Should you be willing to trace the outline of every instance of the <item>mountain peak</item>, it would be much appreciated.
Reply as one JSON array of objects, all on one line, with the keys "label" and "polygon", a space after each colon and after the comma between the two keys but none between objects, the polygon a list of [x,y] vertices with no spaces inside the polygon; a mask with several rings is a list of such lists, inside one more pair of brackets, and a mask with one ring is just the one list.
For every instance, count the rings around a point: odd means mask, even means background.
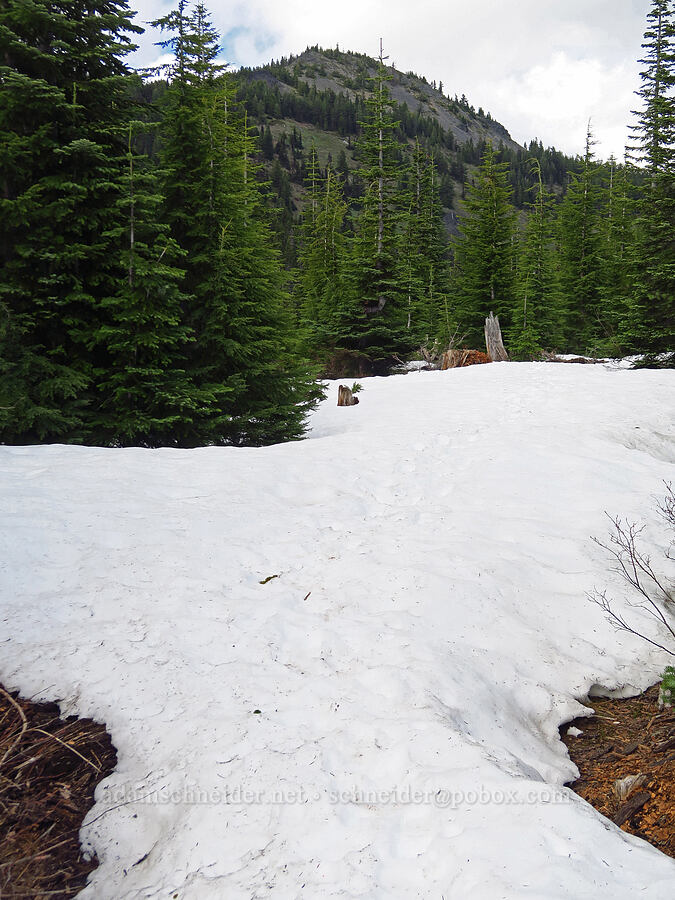
[{"label": "mountain peak", "polygon": [[[450,96],[442,82],[431,81],[411,71],[404,73],[392,65],[387,67],[390,76],[389,89],[393,103],[405,105],[412,114],[424,116],[436,121],[460,146],[470,140],[477,144],[488,140],[497,146],[501,142],[512,150],[522,149],[511,137],[507,129],[480,108],[476,110],[463,94]],[[333,49],[325,49],[316,45],[307,48],[301,54],[282,59],[250,71],[253,76],[269,73],[288,84],[288,78],[297,79],[320,91],[331,91],[337,94],[345,94],[351,99],[369,94],[371,77],[376,72],[377,60],[363,53]]]}]

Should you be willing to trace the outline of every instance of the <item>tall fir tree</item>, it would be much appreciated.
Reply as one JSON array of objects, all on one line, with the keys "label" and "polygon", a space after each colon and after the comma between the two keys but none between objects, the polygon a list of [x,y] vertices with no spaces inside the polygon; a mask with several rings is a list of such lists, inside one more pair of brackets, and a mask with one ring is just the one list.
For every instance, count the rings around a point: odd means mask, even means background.
[{"label": "tall fir tree", "polygon": [[343,282],[346,250],[343,228],[347,207],[343,197],[341,182],[337,173],[328,165],[323,178],[321,174],[316,149],[313,145],[310,151],[307,179],[308,194],[300,238],[300,284],[303,321],[309,329],[309,338],[314,349],[333,349],[337,338],[336,329],[336,318],[343,293]]},{"label": "tall fir tree", "polygon": [[146,131],[145,123],[129,123],[127,169],[123,191],[118,199],[119,223],[110,235],[118,240],[125,271],[114,294],[101,302],[104,319],[93,339],[104,363],[97,379],[98,400],[94,418],[97,435],[107,444],[155,446],[176,443],[194,418],[200,404],[200,398],[186,371],[187,351],[191,336],[183,321],[183,306],[187,299],[179,288],[185,272],[180,268],[184,255],[161,222],[159,212],[163,198],[159,192],[158,176],[145,157],[136,153],[134,147],[134,130]]},{"label": "tall fir tree", "polygon": [[652,0],[643,45],[645,55],[640,61],[644,67],[641,73],[642,87],[638,93],[644,105],[636,114],[638,123],[633,127],[634,138],[633,159],[645,170],[646,182],[638,207],[634,264],[635,272],[629,332],[632,349],[657,354],[667,352],[671,353],[671,363],[675,358],[675,6],[672,0]]},{"label": "tall fir tree", "polygon": [[494,149],[488,144],[477,174],[476,184],[470,189],[467,201],[467,215],[461,226],[461,232],[455,244],[454,293],[454,310],[461,333],[470,346],[482,346],[484,321],[491,311],[499,316],[502,327],[509,328],[513,313],[516,248],[515,241],[515,211],[510,202],[512,192],[507,179],[507,163],[498,163]]},{"label": "tall fir tree", "polygon": [[601,215],[603,196],[600,180],[600,167],[596,161],[593,149],[595,143],[589,121],[581,174],[571,173],[569,186],[559,209],[560,301],[565,321],[564,329],[565,349],[573,351],[597,351],[606,334],[601,298],[602,280],[602,222]]},{"label": "tall fir tree", "polygon": [[232,242],[228,251],[221,243],[221,276],[225,277],[225,288],[236,282],[240,285],[237,303],[233,310],[229,334],[240,342],[240,355],[234,359],[245,386],[238,408],[232,438],[238,444],[265,444],[298,438],[305,432],[307,415],[324,393],[315,380],[316,372],[305,356],[305,335],[293,322],[291,299],[287,291],[287,278],[261,200],[253,159],[258,149],[243,112],[235,126],[241,141],[241,156],[237,156],[234,141],[229,162],[233,166],[230,183],[232,189],[230,221],[234,223],[237,215],[241,216],[241,239],[235,243],[236,228],[228,231]]},{"label": "tall fir tree", "polygon": [[381,44],[375,73],[371,81],[371,97],[366,101],[367,117],[361,124],[361,134],[357,146],[359,164],[358,175],[365,187],[352,245],[348,277],[349,289],[345,295],[347,301],[341,310],[338,341],[347,349],[379,368],[386,368],[393,356],[409,349],[410,341],[406,328],[407,312],[403,303],[398,267],[399,230],[402,205],[397,179],[399,151],[394,135],[395,124],[391,117],[388,85],[389,77]]},{"label": "tall fir tree", "polygon": [[399,255],[400,277],[403,286],[407,317],[406,326],[415,346],[438,344],[446,347],[454,328],[449,319],[448,301],[449,283],[448,243],[441,216],[438,175],[433,157],[416,140],[410,159],[408,175],[408,190],[401,234],[401,247]]},{"label": "tall fir tree", "polygon": [[[299,251],[298,255],[300,292],[300,317],[311,330],[319,327],[322,317],[323,293],[324,283],[317,264],[320,257],[316,249],[320,242],[320,234],[317,224],[321,202],[322,184],[322,176],[316,144],[312,142],[310,150],[305,180],[306,196],[305,206],[299,230]],[[320,340],[317,332],[316,339]]]},{"label": "tall fir tree", "polygon": [[509,341],[511,356],[516,359],[538,359],[543,348],[552,349],[559,345],[561,325],[558,314],[553,246],[554,197],[544,188],[539,160],[532,158],[531,164],[536,180],[536,196],[530,207],[529,214],[519,252],[513,318]]},{"label": "tall fir tree", "polygon": [[0,285],[0,439],[9,442],[96,440],[91,418],[95,381],[101,361],[91,347],[101,319],[101,299],[114,293],[122,270],[121,258],[111,234],[117,223],[117,202],[124,173],[125,134],[131,107],[131,77],[123,58],[133,48],[128,35],[142,30],[134,26],[126,0],[92,0],[85,4],[68,0],[7,0],[0,8],[0,111],[2,194],[0,201],[0,264],[4,273]]},{"label": "tall fir tree", "polygon": [[165,215],[177,244],[185,251],[183,289],[189,297],[187,322],[194,334],[187,366],[203,400],[198,415],[183,439],[186,443],[270,443],[299,436],[303,432],[305,415],[317,395],[308,366],[302,358],[292,328],[289,299],[284,289],[284,275],[263,216],[253,162],[253,145],[245,115],[234,102],[232,81],[218,62],[218,36],[201,1],[190,11],[182,0],[176,10],[155,23],[170,34],[164,44],[175,56],[164,114],[162,163],[165,173]]},{"label": "tall fir tree", "polygon": [[602,211],[601,246],[600,260],[601,264],[600,295],[601,317],[604,325],[605,337],[600,345],[601,353],[619,357],[629,346],[631,341],[626,337],[626,327],[630,320],[634,231],[634,189],[628,177],[627,165],[619,165],[611,155],[605,167],[604,202]]}]

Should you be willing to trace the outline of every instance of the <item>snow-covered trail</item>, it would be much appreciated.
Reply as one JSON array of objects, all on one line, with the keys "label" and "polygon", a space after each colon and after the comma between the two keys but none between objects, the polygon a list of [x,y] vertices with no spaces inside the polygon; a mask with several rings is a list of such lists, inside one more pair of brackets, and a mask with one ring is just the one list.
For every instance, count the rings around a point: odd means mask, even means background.
[{"label": "snow-covered trail", "polygon": [[29,695],[63,700],[64,710],[105,720],[120,754],[117,770],[99,789],[83,835],[102,860],[82,897],[281,898],[627,898],[672,898],[675,864],[649,846],[617,830],[561,785],[575,773],[556,731],[592,685],[645,687],[665,662],[634,639],[614,633],[584,594],[596,585],[624,593],[589,535],[607,535],[606,511],[647,520],[645,539],[657,557],[665,542],[653,505],[675,470],[672,372],[629,372],[600,366],[508,364],[366,381],[359,407],[335,408],[336,383],[314,418],[310,440],[263,449],[111,450],[66,447],[0,448],[1,521],[0,606],[0,681]]}]

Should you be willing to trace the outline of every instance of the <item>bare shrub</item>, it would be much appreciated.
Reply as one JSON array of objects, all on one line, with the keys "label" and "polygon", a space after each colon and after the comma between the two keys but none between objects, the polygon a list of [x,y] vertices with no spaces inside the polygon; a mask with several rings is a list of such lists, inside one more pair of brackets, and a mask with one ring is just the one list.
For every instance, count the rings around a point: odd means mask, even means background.
[{"label": "bare shrub", "polygon": [[[607,516],[613,525],[607,543],[594,537],[593,541],[613,558],[612,570],[620,575],[638,597],[630,606],[644,611],[657,621],[663,637],[658,640],[647,636],[631,621],[629,616],[617,611],[614,601],[603,591],[595,590],[588,594],[589,599],[601,608],[612,625],[619,630],[626,631],[637,636],[675,658],[675,632],[673,614],[675,610],[675,592],[664,576],[656,572],[649,555],[639,547],[639,537],[644,527],[617,517]],[[666,484],[666,496],[657,508],[675,538],[675,492],[670,484]],[[674,538],[665,553],[666,559],[673,560]]]}]

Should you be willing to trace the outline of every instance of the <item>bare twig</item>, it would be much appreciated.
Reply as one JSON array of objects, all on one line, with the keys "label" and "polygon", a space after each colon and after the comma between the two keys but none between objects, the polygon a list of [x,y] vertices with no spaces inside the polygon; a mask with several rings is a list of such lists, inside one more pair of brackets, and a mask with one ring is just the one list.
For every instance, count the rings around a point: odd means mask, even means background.
[{"label": "bare twig", "polygon": [[609,599],[606,597],[606,593],[596,591],[587,595],[590,600],[601,608],[610,622],[616,629],[628,632],[643,639],[652,645],[660,649],[675,657],[675,651],[652,639],[630,626],[626,619],[614,610]]},{"label": "bare twig", "polygon": [[31,728],[30,731],[35,731],[47,737],[55,740],[65,748],[72,752],[80,758],[97,772],[100,772],[100,767],[88,759],[80,753],[74,747],[60,739],[55,735],[43,730],[39,728]]},{"label": "bare twig", "polygon": [[16,860],[8,860],[10,861],[0,863],[0,870],[24,862],[29,862],[43,857],[59,847],[71,842],[74,838],[70,837],[43,849],[32,855]]},{"label": "bare twig", "polygon": [[[675,533],[675,493],[671,483],[665,483],[666,490],[666,494],[663,501],[658,507],[658,511],[662,517]],[[675,537],[666,553],[667,558],[671,559],[675,558],[673,551],[675,547]]]},{"label": "bare twig", "polygon": [[25,715],[21,707],[14,699],[4,688],[0,687],[0,692],[14,707],[18,712],[22,721],[21,731],[5,752],[0,760],[0,766],[1,766],[19,743],[28,728],[28,723]]},{"label": "bare twig", "polygon": [[[668,612],[675,599],[673,591],[656,572],[652,565],[649,555],[640,550],[637,540],[645,527],[608,515],[613,527],[607,543],[594,537],[593,541],[614,559],[613,571],[620,575],[639,596],[640,600],[628,605],[642,610],[656,620],[665,631],[668,645],[673,638],[672,647],[650,638],[629,623],[625,616],[617,612],[605,591],[594,591],[588,594],[589,599],[601,608],[614,627],[637,636],[671,656],[675,656],[675,628]],[[666,484],[666,496],[658,510],[669,526],[675,531],[675,494],[670,484]],[[672,544],[665,554],[666,558],[672,559]]]}]

